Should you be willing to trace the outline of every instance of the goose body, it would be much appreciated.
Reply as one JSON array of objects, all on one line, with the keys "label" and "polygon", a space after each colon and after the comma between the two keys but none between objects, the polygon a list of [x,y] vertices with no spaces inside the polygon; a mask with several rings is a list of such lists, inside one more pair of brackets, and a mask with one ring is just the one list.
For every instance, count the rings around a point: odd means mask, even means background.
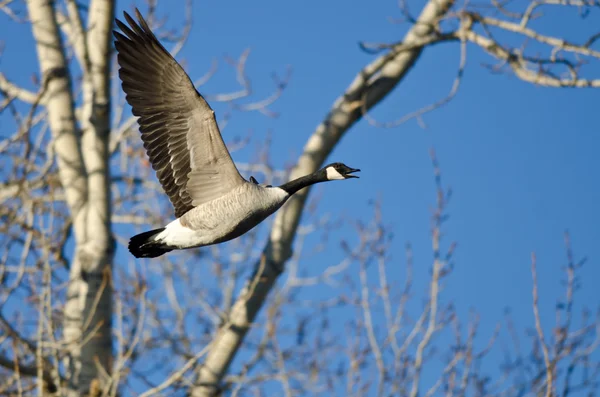
[{"label": "goose body", "polygon": [[266,188],[250,183],[245,183],[224,196],[218,198],[194,208],[170,224],[156,237],[166,244],[180,248],[187,248],[214,244],[230,240],[238,237],[245,233],[264,220],[283,205],[290,195],[281,188]]},{"label": "goose body", "polygon": [[118,52],[119,74],[126,97],[138,121],[146,152],[161,184],[174,207],[176,219],[164,227],[139,234],[131,238],[128,248],[135,257],[156,257],[172,250],[205,246],[220,243],[239,237],[260,223],[276,211],[298,190],[319,182],[356,178],[352,173],[359,171],[340,163],[332,163],[313,173],[276,187],[260,184],[251,176],[249,182],[240,175],[223,141],[212,109],[196,90],[187,74],[157,39],[136,8],[137,22],[126,13],[124,15],[129,27],[117,18],[116,22],[122,33],[115,31],[115,46]]}]

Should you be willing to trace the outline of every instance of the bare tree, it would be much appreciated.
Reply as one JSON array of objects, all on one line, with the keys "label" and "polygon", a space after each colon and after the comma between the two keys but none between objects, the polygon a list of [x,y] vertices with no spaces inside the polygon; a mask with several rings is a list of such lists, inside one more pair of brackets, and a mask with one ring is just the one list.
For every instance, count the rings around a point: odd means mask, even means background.
[{"label": "bare tree", "polygon": [[[119,155],[123,161],[134,145],[140,159],[141,149],[132,130],[135,125],[135,117],[124,117],[123,104],[114,105],[111,100],[112,32],[114,16],[114,0],[93,0],[85,7],[72,0],[61,2],[33,0],[26,2],[26,11],[9,1],[2,4],[2,10],[18,23],[31,23],[39,64],[38,92],[31,92],[11,82],[8,76],[0,75],[0,89],[4,99],[2,111],[9,110],[16,126],[15,134],[2,142],[2,151],[13,171],[1,185],[2,216],[15,230],[3,230],[3,240],[7,245],[3,274],[18,274],[14,287],[6,289],[3,298],[7,300],[16,289],[31,288],[32,298],[37,288],[43,288],[36,316],[38,320],[37,343],[26,343],[46,375],[40,378],[39,391],[63,388],[64,393],[77,396],[96,390],[117,390],[111,376],[115,361],[112,348],[115,343],[112,331],[114,284],[113,266],[115,242],[112,226],[119,216],[113,209],[124,197],[110,193],[118,185],[131,187],[143,185],[130,174],[114,176],[110,173],[127,168],[110,166]],[[248,56],[247,51],[237,60],[226,59],[235,67],[242,89],[234,93],[218,95],[214,100],[230,102],[233,106],[250,95],[249,83],[245,73],[245,63]],[[240,104],[235,109],[268,112],[268,107],[279,95],[286,83],[278,80],[277,89],[269,99]],[[189,3],[186,10],[188,21],[180,37],[167,37],[173,33],[165,31],[165,38],[174,42],[174,53],[185,43],[192,22]],[[12,328],[10,320],[4,320],[13,341],[28,342],[34,334],[27,335],[33,328]],[[23,272],[33,271],[36,265],[45,275],[41,278],[32,273],[33,280],[22,280]],[[22,248],[17,266],[8,265],[16,258],[15,245]],[[67,279],[55,265],[65,266],[68,270]],[[153,19],[154,2],[149,2],[149,18]],[[29,110],[23,115],[23,105],[29,105]],[[61,303],[54,308],[55,298]],[[74,246],[66,248],[71,240]]]},{"label": "bare tree", "polygon": [[[330,394],[343,389],[347,395],[461,395],[570,394],[575,391],[596,392],[600,365],[593,357],[600,339],[598,316],[585,312],[581,322],[574,322],[573,301],[578,284],[577,271],[584,262],[575,260],[567,235],[566,297],[558,305],[555,333],[546,335],[539,321],[536,261],[532,258],[533,283],[532,314],[536,325],[525,354],[509,315],[504,328],[512,344],[501,365],[502,378],[492,379],[479,367],[503,333],[498,329],[483,346],[477,346],[478,316],[459,320],[450,300],[442,300],[443,282],[451,275],[454,244],[441,241],[449,195],[442,185],[436,157],[432,154],[437,192],[431,239],[433,255],[430,284],[422,310],[416,313],[407,307],[413,296],[411,245],[407,245],[404,282],[388,279],[390,231],[376,202],[371,220],[342,219],[318,213],[318,197],[308,202],[309,188],[299,193],[277,214],[268,233],[260,227],[230,245],[179,253],[155,261],[115,263],[115,250],[132,233],[129,225],[160,224],[168,204],[145,158],[134,117],[128,115],[115,80],[111,43],[114,0],[92,0],[85,6],[73,0],[54,1],[28,0],[25,8],[10,0],[0,3],[0,9],[16,23],[31,23],[39,64],[34,91],[12,83],[12,77],[0,73],[1,117],[14,125],[14,133],[0,140],[3,172],[0,184],[0,299],[3,309],[0,315],[0,394],[116,395],[123,394],[161,395],[185,392],[197,396],[213,396],[224,390],[231,395],[266,394],[276,386],[286,395]],[[416,17],[402,0],[398,3],[403,22],[412,26],[398,43],[361,43],[362,50],[377,55],[357,75],[312,134],[290,171],[272,166],[266,141],[251,164],[238,164],[242,173],[261,173],[269,184],[316,171],[352,125],[363,117],[377,125],[393,127],[445,104],[458,92],[469,49],[486,51],[493,71],[507,71],[525,82],[552,87],[599,87],[600,80],[590,75],[585,66],[600,57],[595,48],[599,33],[575,42],[537,32],[530,22],[544,18],[544,8],[555,7],[587,15],[600,6],[596,1],[491,2],[485,5],[442,0],[429,0]],[[456,78],[448,97],[388,123],[375,120],[367,112],[401,84],[424,50],[436,44],[454,45],[461,54]],[[232,93],[204,94],[209,101],[228,102],[230,110],[220,121],[221,128],[237,112],[254,110],[273,117],[270,105],[278,99],[290,75],[275,79],[275,89],[268,98],[254,98],[245,68],[250,51],[243,52],[238,59],[225,58],[225,63],[234,68],[241,89]],[[305,247],[305,237],[316,233],[324,242],[340,224],[353,225],[356,233],[340,243],[345,257],[316,276],[304,276],[302,270],[324,247]],[[184,10],[186,23],[181,32],[168,31],[154,1],[148,1],[145,16],[176,55],[193,27],[189,2]],[[298,292],[318,286],[352,291],[328,300],[297,301]],[[330,329],[330,312],[338,310],[353,313],[343,341]],[[432,385],[422,381],[425,366],[437,359],[445,364]],[[201,259],[212,265],[204,274],[191,265]],[[195,83],[202,86],[219,69],[216,65]],[[229,143],[231,151],[246,145],[247,138]],[[452,341],[435,350],[435,340]],[[244,273],[248,263],[255,264],[251,275]],[[237,354],[242,364],[229,368]]]},{"label": "bare tree", "polygon": [[[518,11],[508,9],[510,2],[492,2],[492,6],[471,6],[468,2],[460,5],[451,0],[429,0],[417,18],[411,15],[404,1],[399,2],[404,19],[413,25],[401,42],[388,44],[364,45],[364,48],[373,48],[384,53],[359,72],[345,92],[335,101],[326,118],[311,135],[289,178],[293,178],[316,171],[345,133],[374,106],[401,83],[426,47],[445,42],[460,42],[461,60],[456,80],[449,97],[391,123],[396,125],[413,117],[417,117],[445,103],[455,95],[464,69],[467,44],[474,45],[488,53],[497,64],[496,69],[506,66],[519,78],[526,82],[553,87],[599,87],[599,79],[587,79],[581,76],[581,69],[590,60],[600,58],[600,53],[592,48],[598,38],[598,34],[583,39],[580,44],[570,43],[563,39],[540,34],[528,26],[532,18],[544,17],[539,11],[542,6],[575,7],[589,9],[599,6],[598,2],[572,1],[532,1],[525,9]],[[292,246],[309,188],[295,196],[277,215],[263,256],[255,266],[256,273],[238,299],[229,318],[230,324],[219,329],[205,361],[199,371],[198,387],[194,389],[194,396],[213,395],[242,342],[245,334],[292,253]],[[525,40],[532,40],[547,46],[550,55],[527,54],[526,48],[511,47],[495,39],[503,33],[513,33]],[[476,33],[482,28],[485,34]],[[492,29],[500,31],[497,35]]]},{"label": "bare tree", "polygon": [[[88,27],[85,32],[77,4],[73,1],[67,2],[68,14],[62,18],[83,69],[82,102],[80,124],[76,121],[72,81],[60,32],[58,16],[53,2],[32,0],[27,2],[29,17],[36,42],[42,83],[38,95],[43,101],[52,138],[59,179],[69,210],[75,242],[74,252],[70,266],[70,279],[64,313],[64,341],[67,345],[66,365],[69,369],[69,389],[77,394],[95,378],[100,368],[106,371],[111,366],[111,350],[112,286],[110,280],[114,248],[110,220],[108,148],[110,118],[109,71],[109,34],[112,23],[114,3],[110,1],[92,1],[89,8]],[[89,339],[85,321],[96,335]],[[91,314],[86,319],[84,313]],[[87,338],[87,343],[80,343]]]}]

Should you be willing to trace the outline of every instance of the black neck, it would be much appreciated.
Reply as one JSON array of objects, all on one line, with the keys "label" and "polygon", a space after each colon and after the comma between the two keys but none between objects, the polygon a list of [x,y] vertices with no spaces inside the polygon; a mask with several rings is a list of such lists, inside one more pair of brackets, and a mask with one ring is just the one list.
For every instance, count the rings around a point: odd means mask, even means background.
[{"label": "black neck", "polygon": [[284,190],[290,195],[292,195],[301,189],[314,184],[327,181],[326,172],[322,169],[311,174],[295,179],[284,184],[278,187]]}]

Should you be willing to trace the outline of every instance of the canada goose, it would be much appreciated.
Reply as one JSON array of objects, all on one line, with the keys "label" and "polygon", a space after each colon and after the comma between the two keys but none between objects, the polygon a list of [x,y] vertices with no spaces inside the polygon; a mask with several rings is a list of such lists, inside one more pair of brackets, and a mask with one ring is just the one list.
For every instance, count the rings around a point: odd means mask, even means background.
[{"label": "canada goose", "polygon": [[186,72],[160,43],[136,8],[137,23],[125,11],[124,16],[130,27],[116,18],[116,23],[122,33],[114,31],[116,49],[118,53],[119,75],[127,102],[131,105],[133,114],[137,116],[144,147],[159,181],[174,207],[176,219],[164,227],[133,236],[128,244],[129,251],[136,257],[157,257],[169,251],[216,244],[236,238],[253,228],[277,210],[298,190],[319,182],[356,178],[352,173],[360,171],[339,163],[332,163],[313,173],[276,187],[261,185],[252,176],[250,182],[242,177],[233,162],[221,136],[213,110],[197,91]]}]

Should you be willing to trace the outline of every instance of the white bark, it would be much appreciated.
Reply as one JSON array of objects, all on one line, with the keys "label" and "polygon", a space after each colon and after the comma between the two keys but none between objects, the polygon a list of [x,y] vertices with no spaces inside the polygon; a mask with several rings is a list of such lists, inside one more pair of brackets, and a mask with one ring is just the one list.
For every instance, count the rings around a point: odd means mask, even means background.
[{"label": "white bark", "polygon": [[8,81],[4,75],[0,72],[0,91],[8,97],[12,98],[16,98],[28,103],[33,103],[36,101],[37,97],[36,93],[27,90],[17,86]]},{"label": "white bark", "polygon": [[[290,256],[296,231],[309,190],[305,189],[296,194],[276,216],[268,245],[265,249],[263,258],[257,266],[257,274],[241,294],[233,308],[228,322],[218,330],[217,334],[211,345],[206,359],[200,369],[197,384],[190,393],[195,397],[217,395],[221,381],[265,299]],[[368,110],[379,102],[392,91],[408,72],[420,56],[423,46],[417,46],[411,49],[397,52],[392,56],[387,54],[377,59],[359,73],[343,95],[337,99],[327,117],[317,128],[309,139],[299,160],[289,178],[293,179],[313,172],[318,169],[345,133],[363,114],[363,110]],[[406,35],[403,41],[404,48],[419,41],[422,37],[432,33],[439,20],[448,10],[454,4],[454,0],[430,0],[423,9],[417,21]]]},{"label": "white bark", "polygon": [[53,134],[56,157],[61,183],[65,189],[65,195],[73,217],[77,241],[83,237],[78,231],[82,230],[83,212],[87,196],[87,185],[86,174],[80,147],[80,138],[75,119],[74,108],[74,102],[72,97],[70,76],[53,10],[53,3],[45,0],[29,0],[27,4],[38,56],[42,78],[45,82],[48,113],[48,121]]},{"label": "white bark", "polygon": [[[78,396],[89,390],[91,382],[97,378],[101,386],[104,380],[100,374],[111,372],[112,358],[112,340],[111,329],[112,307],[111,297],[112,293],[111,274],[114,245],[110,227],[110,199],[108,158],[107,153],[110,121],[109,70],[110,33],[114,10],[114,0],[92,0],[89,9],[89,25],[84,37],[71,38],[84,53],[84,65],[83,110],[80,122],[84,135],[80,135],[75,119],[74,104],[68,67],[59,32],[53,1],[41,0],[29,0],[27,4],[35,40],[42,74],[50,77],[47,84],[46,104],[62,184],[73,220],[73,228],[76,244],[74,256],[71,266],[68,298],[65,309],[64,337],[70,351],[67,363],[69,380],[68,395]],[[70,25],[81,27],[81,20],[74,1],[69,1]],[[80,36],[84,34],[81,28],[70,30]]]},{"label": "white bark", "polygon": [[86,294],[85,305],[79,307],[90,319],[81,316],[84,321],[89,321],[89,330],[97,329],[97,336],[91,339],[83,345],[81,359],[82,371],[78,387],[80,391],[88,389],[92,380],[98,377],[97,362],[105,369],[100,372],[110,373],[112,365],[112,285],[111,276],[114,245],[110,221],[111,208],[110,203],[110,173],[108,163],[108,148],[110,125],[110,46],[111,30],[114,13],[114,0],[92,0],[89,9],[89,16],[87,34],[87,50],[89,66],[84,86],[84,109],[81,122],[83,127],[82,147],[88,176],[88,201],[86,225],[86,244],[83,251],[90,262],[82,263],[82,274],[87,275],[87,280],[80,282],[80,294]]}]

